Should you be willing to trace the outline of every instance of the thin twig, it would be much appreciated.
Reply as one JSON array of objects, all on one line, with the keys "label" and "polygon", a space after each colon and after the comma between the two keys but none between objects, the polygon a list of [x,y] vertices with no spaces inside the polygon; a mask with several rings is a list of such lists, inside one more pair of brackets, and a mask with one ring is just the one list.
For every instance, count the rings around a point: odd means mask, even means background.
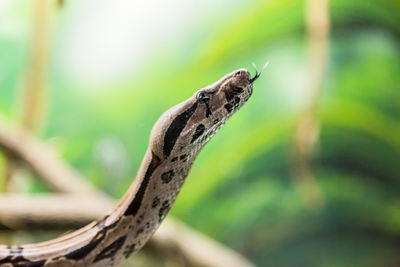
[{"label": "thin twig", "polygon": [[[34,2],[34,9],[32,22],[32,43],[30,55],[30,60],[26,68],[26,75],[24,85],[25,85],[22,91],[22,124],[25,130],[29,131],[33,131],[37,128],[45,103],[46,98],[44,97],[45,77],[47,58],[48,43],[49,15],[49,6],[47,1],[38,0]],[[5,169],[4,180],[4,191],[8,192],[13,177],[15,164],[14,159],[6,154],[6,159],[4,162]]]},{"label": "thin twig", "polygon": [[304,94],[308,96],[309,105],[300,116],[294,138],[293,157],[293,169],[296,187],[306,207],[311,209],[320,208],[324,203],[324,197],[311,170],[310,163],[319,135],[320,125],[317,117],[318,103],[319,98],[327,63],[329,35],[329,0],[306,0],[306,14],[308,38],[309,60],[309,64],[308,81],[309,79],[308,91]]},{"label": "thin twig", "polygon": [[5,120],[0,118],[0,148],[4,149],[6,152],[21,160],[30,167],[47,186],[54,191],[58,192],[80,194],[87,194],[96,195],[102,198],[106,197],[105,193],[100,193],[95,187],[90,185],[80,174],[66,165],[57,155],[57,154],[44,144],[34,139],[29,133],[18,130],[9,123],[6,123]]},{"label": "thin twig", "polygon": [[27,196],[22,194],[8,193],[10,194],[0,195],[0,228],[19,230],[32,230],[36,229],[57,230],[61,230],[65,231],[72,228],[77,228],[103,216],[109,212],[114,207],[113,202],[99,199],[98,197],[74,194],[43,194]]},{"label": "thin twig", "polygon": [[48,1],[39,0],[34,2],[33,26],[32,43],[30,59],[27,68],[25,87],[23,91],[23,112],[22,117],[24,129],[30,131],[34,130],[37,128],[45,102],[44,92],[45,82],[45,77],[47,62],[49,19],[49,6]]},{"label": "thin twig", "polygon": [[13,174],[15,169],[15,159],[10,155],[6,154],[4,158],[4,171],[3,186],[3,190],[4,192],[8,192],[9,191],[10,183],[12,179]]}]

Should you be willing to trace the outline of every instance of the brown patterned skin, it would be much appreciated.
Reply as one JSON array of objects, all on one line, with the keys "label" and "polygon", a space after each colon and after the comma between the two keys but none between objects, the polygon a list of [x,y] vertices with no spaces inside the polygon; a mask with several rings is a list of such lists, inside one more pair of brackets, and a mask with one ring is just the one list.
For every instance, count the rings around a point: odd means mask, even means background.
[{"label": "brown patterned skin", "polygon": [[227,119],[245,103],[251,95],[253,90],[252,83],[259,76],[259,72],[252,79],[246,69],[239,69],[225,76],[215,83],[196,92],[192,97],[168,110],[158,119],[151,132],[149,146],[140,167],[136,178],[113,212],[101,219],[90,224],[83,228],[72,233],[56,239],[41,243],[18,246],[0,246],[0,266],[108,266],[114,266],[120,263],[143,246],[156,230],[173,204],[198,153],[221,126],[225,123]]}]

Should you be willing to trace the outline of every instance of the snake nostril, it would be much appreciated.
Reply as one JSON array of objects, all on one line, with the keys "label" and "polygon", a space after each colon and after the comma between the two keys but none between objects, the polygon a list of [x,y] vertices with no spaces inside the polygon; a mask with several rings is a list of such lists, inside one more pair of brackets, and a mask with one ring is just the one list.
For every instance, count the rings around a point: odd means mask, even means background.
[{"label": "snake nostril", "polygon": [[249,73],[247,70],[239,70],[235,72],[234,76],[237,77],[244,77],[250,74]]}]

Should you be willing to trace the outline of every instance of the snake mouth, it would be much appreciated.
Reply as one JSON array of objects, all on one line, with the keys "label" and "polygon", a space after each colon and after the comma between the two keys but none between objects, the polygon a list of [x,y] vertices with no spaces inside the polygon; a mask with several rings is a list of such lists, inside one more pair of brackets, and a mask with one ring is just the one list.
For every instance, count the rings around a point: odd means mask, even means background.
[{"label": "snake mouth", "polygon": [[251,78],[248,80],[251,84],[260,77],[261,74],[264,70],[269,64],[269,62],[267,61],[262,68],[261,71],[258,71],[256,66],[253,62],[254,69],[255,67],[256,72],[255,76]]},{"label": "snake mouth", "polygon": [[254,77],[249,79],[249,81],[251,84],[260,77],[261,73],[262,72],[258,72],[256,69],[256,73]]}]

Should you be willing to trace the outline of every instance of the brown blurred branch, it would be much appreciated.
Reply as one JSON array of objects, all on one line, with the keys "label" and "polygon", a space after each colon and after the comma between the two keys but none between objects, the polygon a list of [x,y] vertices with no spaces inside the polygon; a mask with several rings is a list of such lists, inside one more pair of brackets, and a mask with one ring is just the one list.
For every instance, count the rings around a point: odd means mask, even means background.
[{"label": "brown blurred branch", "polygon": [[85,178],[62,162],[54,152],[48,147],[42,143],[36,140],[29,134],[13,127],[3,119],[0,118],[0,148],[4,149],[9,154],[27,164],[40,179],[51,189],[57,192],[95,195],[101,197],[106,197],[104,193],[101,192],[86,182]]},{"label": "brown blurred branch", "polygon": [[306,0],[306,15],[308,39],[309,61],[309,89],[311,93],[309,109],[315,109],[317,108],[324,77],[327,65],[329,46],[329,31],[330,27],[329,6],[329,0]]},{"label": "brown blurred branch", "polygon": [[[164,220],[152,241],[148,243],[148,248],[154,250],[159,254],[168,256],[169,258],[174,257],[181,257],[184,266],[212,267],[249,267],[254,266],[253,264],[243,257],[230,249],[203,235],[184,224],[174,219]],[[185,258],[181,256],[185,254]]]},{"label": "brown blurred branch", "polygon": [[[0,228],[6,229],[33,230],[37,229],[58,230],[66,231],[71,228],[75,228],[89,223],[94,220],[99,218],[108,212],[112,207],[109,202],[104,201],[102,202],[95,197],[69,194],[27,196],[16,194],[7,194],[0,197]],[[225,266],[236,267],[254,266],[241,256],[229,249],[207,237],[198,233],[182,223],[170,218],[163,222],[161,226],[148,244],[144,249],[165,257],[172,258],[176,258],[186,266],[223,267]]]},{"label": "brown blurred branch", "polygon": [[23,112],[22,116],[24,129],[31,131],[37,127],[44,104],[44,99],[45,75],[47,62],[49,19],[49,6],[48,1],[40,0],[34,2],[34,10],[32,22],[33,27],[31,52],[29,64],[27,66],[27,72],[24,91],[23,89]]},{"label": "brown blurred branch", "polygon": [[4,171],[3,186],[3,190],[4,192],[8,192],[9,190],[10,180],[11,182],[13,174],[15,167],[15,159],[9,154],[5,153],[4,164]]},{"label": "brown blurred branch", "polygon": [[65,231],[72,228],[77,228],[103,216],[113,208],[113,202],[88,195],[79,194],[48,194],[34,195],[30,196],[21,194],[6,194],[0,196],[0,228],[19,230],[32,230],[36,229],[59,230]]},{"label": "brown blurred branch", "polygon": [[[7,195],[0,197],[0,227],[14,229],[25,229],[33,227],[60,229],[86,224],[106,214],[113,205],[114,201],[95,188],[76,172],[60,161],[52,151],[44,145],[27,134],[16,130],[9,130],[10,126],[6,126],[4,121],[0,119],[0,147],[26,163],[33,169],[46,184],[60,192],[69,193],[50,196],[35,196]],[[145,248],[154,251],[158,254],[164,254],[171,258],[179,256],[187,266],[211,267],[226,266],[249,267],[254,265],[232,250],[217,243],[184,225],[167,218]]]},{"label": "brown blurred branch", "polygon": [[318,141],[320,126],[317,116],[318,102],[326,68],[328,55],[329,29],[330,22],[329,19],[329,0],[306,0],[306,14],[308,38],[309,60],[309,66],[308,81],[309,79],[308,91],[304,94],[309,96],[309,103],[307,108],[300,116],[294,138],[293,155],[293,169],[296,187],[306,207],[313,209],[321,207],[324,202],[324,198],[315,178],[312,173],[310,165],[312,154]]},{"label": "brown blurred branch", "polygon": [[[45,101],[44,93],[45,81],[45,74],[47,62],[49,19],[49,6],[47,1],[38,0],[34,2],[34,8],[32,22],[32,45],[30,48],[30,59],[26,69],[26,75],[22,92],[22,124],[25,130],[32,131],[36,128],[40,119]],[[15,166],[14,159],[7,155],[4,163],[5,167],[4,187],[4,191],[8,193],[14,172]]]}]

